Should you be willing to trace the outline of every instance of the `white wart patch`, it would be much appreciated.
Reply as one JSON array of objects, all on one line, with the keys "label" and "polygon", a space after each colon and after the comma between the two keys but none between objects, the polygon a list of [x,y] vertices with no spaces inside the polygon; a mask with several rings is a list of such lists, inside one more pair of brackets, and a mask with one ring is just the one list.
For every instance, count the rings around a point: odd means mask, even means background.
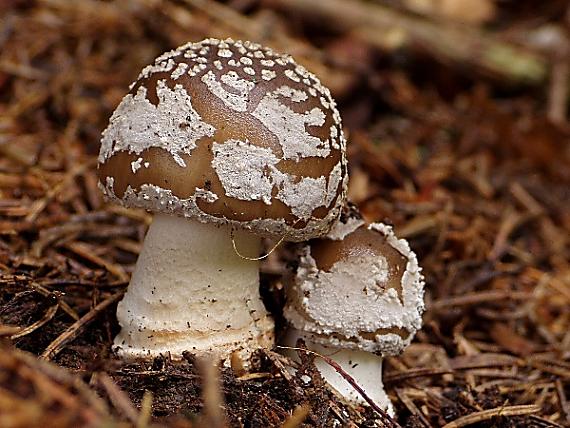
[{"label": "white wart patch", "polygon": [[185,163],[181,157],[182,154],[190,155],[198,140],[206,136],[210,137],[214,135],[215,129],[212,125],[204,122],[193,107],[190,96],[182,86],[178,84],[171,90],[162,79],[157,82],[157,91],[158,103],[155,107],[147,98],[147,91],[144,86],[140,86],[135,95],[129,94],[125,96],[111,117],[109,125],[103,133],[99,158],[100,163],[104,162],[115,153],[122,151],[139,154],[143,151],[153,147],[158,147],[169,152],[180,166],[185,167]]},{"label": "white wart patch", "polygon": [[316,107],[304,113],[297,113],[279,100],[280,95],[290,98],[296,98],[298,95],[297,91],[289,90],[285,86],[266,94],[253,112],[253,116],[260,120],[278,139],[282,149],[284,159],[297,159],[316,156],[325,157],[331,153],[327,143],[309,133],[305,127],[309,126],[322,126],[325,121],[325,115],[323,111]]}]

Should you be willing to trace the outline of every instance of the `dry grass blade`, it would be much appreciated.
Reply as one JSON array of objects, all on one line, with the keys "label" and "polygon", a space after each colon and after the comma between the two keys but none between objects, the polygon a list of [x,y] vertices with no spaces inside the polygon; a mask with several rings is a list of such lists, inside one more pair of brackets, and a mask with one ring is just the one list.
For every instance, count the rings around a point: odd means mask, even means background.
[{"label": "dry grass blade", "polygon": [[532,415],[528,417],[528,418],[530,422],[529,425],[530,425],[537,428],[564,428],[566,427],[557,423],[541,417],[534,415]]},{"label": "dry grass blade", "polygon": [[96,159],[93,159],[85,163],[76,166],[68,172],[63,180],[57,185],[51,188],[42,199],[39,199],[35,201],[29,213],[25,219],[28,222],[34,222],[36,219],[54,197],[61,192],[79,175],[83,174],[88,168],[92,168],[96,163]]},{"label": "dry grass blade", "polygon": [[570,51],[569,40],[565,38],[553,48],[556,57],[553,65],[551,69],[550,82],[550,88],[548,102],[548,115],[551,120],[556,123],[565,124],[567,117],[567,103],[570,68],[568,61]]},{"label": "dry grass blade", "polygon": [[42,426],[72,427],[77,426],[100,426],[111,422],[105,403],[77,377],[50,363],[40,361],[26,353],[5,347],[1,347],[0,360],[0,423],[2,427],[38,427],[38,421],[42,421]]},{"label": "dry grass blade", "polygon": [[509,366],[515,366],[522,365],[525,361],[507,354],[500,354],[488,352],[489,353],[483,353],[472,355],[467,355],[459,356],[449,360],[448,363],[451,368],[455,370],[459,370],[488,367]]},{"label": "dry grass blade", "polygon": [[557,379],[555,382],[558,399],[562,415],[566,424],[570,425],[570,404],[567,399],[566,395],[564,391],[564,385],[561,379]]},{"label": "dry grass blade", "polygon": [[96,377],[98,383],[103,387],[107,394],[110,401],[116,409],[132,423],[136,426],[141,418],[139,412],[132,403],[128,395],[124,391],[119,388],[108,374],[104,372],[99,372]]},{"label": "dry grass blade", "polygon": [[453,371],[444,369],[418,368],[420,369],[412,369],[401,372],[391,373],[384,374],[382,379],[384,383],[396,382],[400,382],[407,379],[411,379],[415,378],[422,377],[438,376],[453,373]]},{"label": "dry grass blade", "polygon": [[147,428],[151,419],[152,414],[152,410],[153,394],[149,391],[145,391],[141,404],[141,408],[140,410],[139,417],[136,423],[136,428]]},{"label": "dry grass blade", "polygon": [[102,372],[97,374],[97,382],[102,386],[109,397],[109,399],[115,408],[132,423],[135,424],[139,421],[140,417],[139,413],[125,392],[119,388],[107,373]]},{"label": "dry grass blade", "polygon": [[114,294],[104,300],[94,307],[85,315],[73,324],[63,333],[54,340],[45,350],[40,357],[40,359],[47,360],[51,359],[61,351],[65,344],[77,337],[83,328],[91,322],[102,312],[109,306],[121,299],[124,293],[123,291]]},{"label": "dry grass blade", "polygon": [[11,336],[16,334],[22,330],[22,327],[13,325],[0,325],[0,337],[5,336]]},{"label": "dry grass blade", "polygon": [[219,373],[219,359],[214,356],[207,358],[203,358],[198,361],[202,374],[202,393],[204,405],[201,418],[202,420],[201,424],[206,425],[212,428],[223,428],[227,426],[224,411],[224,405]]},{"label": "dry grass blade", "polygon": [[243,375],[237,377],[235,378],[241,381],[246,381],[258,379],[271,378],[273,374],[269,373],[259,372],[261,373],[247,373]]},{"label": "dry grass blade", "polygon": [[425,427],[431,428],[432,426],[423,414],[414,403],[407,395],[405,390],[396,387],[396,393],[398,397],[411,414],[418,418]]},{"label": "dry grass blade", "polygon": [[473,413],[459,418],[443,426],[443,428],[458,428],[489,420],[496,417],[504,417],[528,415],[540,412],[541,407],[536,405],[521,405],[519,406],[508,406],[485,410]]},{"label": "dry grass blade", "polygon": [[59,307],[59,303],[55,305],[51,306],[42,318],[28,326],[22,329],[16,333],[10,336],[10,339],[13,340],[20,338],[33,332],[51,320],[55,315]]},{"label": "dry grass blade", "polygon": [[309,414],[311,410],[311,406],[307,404],[303,404],[296,407],[293,411],[290,417],[283,423],[282,428],[295,428],[301,425],[306,418]]},{"label": "dry grass blade", "polygon": [[74,310],[61,298],[60,294],[50,291],[43,286],[35,282],[30,282],[30,287],[45,297],[54,297],[57,299],[59,307],[72,318],[77,321],[79,317],[75,310]]},{"label": "dry grass blade", "polygon": [[92,249],[87,245],[83,243],[79,242],[73,242],[65,245],[66,248],[72,251],[78,255],[91,262],[106,269],[107,271],[116,276],[119,281],[127,282],[129,280],[129,276],[121,266],[107,261],[93,253]]},{"label": "dry grass blade", "polygon": [[230,365],[234,373],[238,378],[243,376],[246,375],[247,371],[242,357],[239,352],[235,351],[231,354],[230,359]]},{"label": "dry grass blade", "polygon": [[461,306],[468,306],[485,302],[499,302],[507,300],[529,300],[533,298],[533,294],[525,292],[501,291],[487,291],[483,292],[472,293],[462,296],[455,296],[438,300],[432,303],[429,308],[430,310],[435,311],[447,308]]}]

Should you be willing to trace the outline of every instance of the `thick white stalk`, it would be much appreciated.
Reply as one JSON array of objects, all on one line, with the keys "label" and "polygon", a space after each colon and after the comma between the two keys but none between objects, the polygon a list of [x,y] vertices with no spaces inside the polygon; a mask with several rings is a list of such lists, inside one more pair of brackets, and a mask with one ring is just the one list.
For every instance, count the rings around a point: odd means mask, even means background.
[{"label": "thick white stalk", "polygon": [[[123,357],[145,358],[169,353],[174,358],[180,358],[184,350],[198,354],[213,353],[225,359],[234,351],[239,351],[245,357],[258,347],[270,347],[273,342],[273,322],[264,307],[259,295],[259,262],[245,259],[237,255],[233,247],[230,227],[205,224],[193,220],[166,214],[156,214],[148,231],[125,297],[118,305],[117,316],[122,329],[115,339],[115,349]],[[242,231],[234,232],[234,240],[241,254],[256,257],[260,251],[260,239],[253,234]]]},{"label": "thick white stalk", "polygon": [[[301,336],[305,341],[307,349],[328,357],[335,362],[354,379],[356,384],[363,389],[367,396],[390,415],[394,416],[393,406],[383,387],[382,376],[382,357],[366,351],[343,349],[323,346],[310,341],[310,335],[305,335],[290,327],[286,340],[287,347],[295,347],[297,339]],[[356,389],[329,364],[321,358],[317,357],[314,363],[327,383],[347,401],[358,404],[366,404],[366,402]],[[297,360],[296,351],[290,351],[286,354]]]}]

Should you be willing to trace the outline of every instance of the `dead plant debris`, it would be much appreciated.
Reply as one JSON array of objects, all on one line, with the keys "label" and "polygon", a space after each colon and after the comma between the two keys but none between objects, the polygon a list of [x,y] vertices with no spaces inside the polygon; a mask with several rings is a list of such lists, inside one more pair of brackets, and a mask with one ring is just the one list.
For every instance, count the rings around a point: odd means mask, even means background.
[{"label": "dead plant debris", "polygon": [[[568,7],[565,1],[547,0],[538,8],[529,0],[463,2],[395,1],[169,0],[9,0],[0,2],[0,348],[0,427],[61,427],[94,426],[123,427],[276,426],[537,427],[570,426],[570,128],[566,117],[568,97]],[[141,68],[166,49],[208,36],[252,39],[297,56],[331,88],[340,105],[349,137],[350,195],[368,220],[391,221],[420,257],[427,280],[425,326],[404,355],[387,359],[384,382],[399,414],[396,422],[380,416],[369,407],[353,408],[342,403],[325,385],[306,352],[300,365],[270,350],[259,352],[250,371],[225,368],[219,374],[196,364],[191,354],[178,363],[165,356],[148,363],[120,362],[110,350],[117,328],[114,309],[127,284],[151,216],[145,213],[105,204],[98,191],[95,170],[100,134],[110,115]],[[280,310],[286,245],[266,261],[262,274],[265,297],[281,328]]]}]

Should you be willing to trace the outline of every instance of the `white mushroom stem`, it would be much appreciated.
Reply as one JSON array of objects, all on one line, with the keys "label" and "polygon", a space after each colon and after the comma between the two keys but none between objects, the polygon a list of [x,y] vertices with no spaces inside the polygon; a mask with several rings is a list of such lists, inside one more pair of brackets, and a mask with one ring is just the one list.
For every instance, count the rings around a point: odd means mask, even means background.
[{"label": "white mushroom stem", "polygon": [[[307,349],[329,358],[335,362],[348,374],[352,377],[357,385],[362,388],[367,396],[390,415],[394,416],[393,406],[383,387],[382,376],[382,357],[369,352],[358,350],[342,349],[320,345],[310,341],[309,337],[295,329],[291,328],[287,336],[286,342],[289,347],[295,347],[298,338],[304,338]],[[356,404],[367,404],[361,394],[330,364],[322,358],[318,357],[315,360],[315,365],[326,382],[346,401]],[[292,359],[297,359],[297,351],[287,352]]]},{"label": "white mushroom stem", "polygon": [[[125,297],[118,305],[117,316],[122,330],[115,339],[115,348],[122,357],[146,358],[168,353],[174,358],[180,358],[184,351],[200,354],[212,352],[225,359],[234,351],[239,351],[245,357],[257,348],[271,346],[273,339],[273,323],[266,311],[259,295],[259,262],[245,259],[237,255],[233,247],[230,227],[209,225],[193,220],[166,214],[156,214],[148,231]],[[237,248],[242,254],[258,256],[260,248],[260,238],[253,234],[241,231],[233,233]]]}]

